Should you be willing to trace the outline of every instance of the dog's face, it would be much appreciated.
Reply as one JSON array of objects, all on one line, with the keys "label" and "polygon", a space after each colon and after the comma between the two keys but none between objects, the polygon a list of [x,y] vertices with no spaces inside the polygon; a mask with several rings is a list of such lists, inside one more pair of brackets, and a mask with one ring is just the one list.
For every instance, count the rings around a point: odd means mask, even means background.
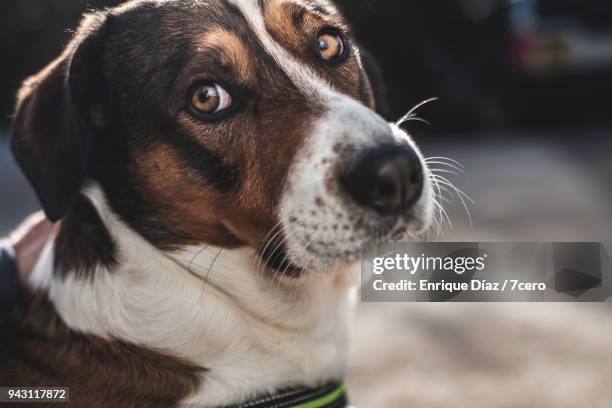
[{"label": "dog's face", "polygon": [[427,228],[432,212],[432,191],[423,159],[408,135],[373,112],[375,101],[358,49],[345,22],[331,3],[324,0],[138,0],[106,13],[88,16],[65,53],[21,90],[15,122],[14,152],[51,218],[59,218],[69,211],[74,198],[90,178],[101,185],[113,210],[133,228],[162,249],[176,249],[186,245],[212,245],[226,247],[250,246],[274,269],[290,272],[304,269],[322,271],[356,260],[363,246],[407,231],[418,233]]}]

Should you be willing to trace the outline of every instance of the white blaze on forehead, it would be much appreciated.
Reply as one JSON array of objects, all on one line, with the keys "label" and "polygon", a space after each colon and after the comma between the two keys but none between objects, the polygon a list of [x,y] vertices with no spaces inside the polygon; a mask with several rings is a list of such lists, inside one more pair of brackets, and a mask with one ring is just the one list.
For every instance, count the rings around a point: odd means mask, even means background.
[{"label": "white blaze on forehead", "polygon": [[282,46],[274,40],[267,30],[259,0],[228,0],[233,4],[239,8],[263,46],[298,88],[308,95],[327,93],[333,93],[332,86],[305,64],[298,61]]}]

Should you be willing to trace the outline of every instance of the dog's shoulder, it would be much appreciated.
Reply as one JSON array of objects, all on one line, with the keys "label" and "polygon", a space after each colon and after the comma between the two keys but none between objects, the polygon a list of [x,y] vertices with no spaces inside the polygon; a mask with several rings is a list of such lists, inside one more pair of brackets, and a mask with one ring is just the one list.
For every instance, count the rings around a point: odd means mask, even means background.
[{"label": "dog's shoulder", "polygon": [[70,387],[70,402],[76,406],[101,407],[113,406],[130,407],[174,406],[194,392],[199,386],[202,374],[205,370],[163,353],[114,339],[105,339],[76,332],[66,326],[45,294],[29,292],[23,294],[2,325],[0,341],[0,384],[18,384],[22,387],[38,387],[42,384],[49,387]]}]

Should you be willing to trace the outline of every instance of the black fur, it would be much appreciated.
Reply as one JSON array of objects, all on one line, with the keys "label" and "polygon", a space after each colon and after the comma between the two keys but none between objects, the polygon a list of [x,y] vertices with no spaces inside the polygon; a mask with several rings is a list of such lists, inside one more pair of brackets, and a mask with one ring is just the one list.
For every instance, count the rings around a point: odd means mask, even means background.
[{"label": "black fur", "polygon": [[101,97],[98,92],[102,83],[99,57],[101,53],[99,38],[103,35],[101,27],[95,27],[90,34],[77,41],[72,49],[68,49],[61,58],[43,78],[34,80],[38,83],[28,85],[36,88],[19,103],[13,123],[11,146],[15,157],[35,190],[49,219],[53,221],[59,220],[67,211],[76,198],[87,172],[94,132],[89,114],[95,106],[94,99]]},{"label": "black fur", "polygon": [[80,197],[74,204],[62,222],[62,228],[56,240],[55,247],[56,254],[55,261],[55,272],[60,273],[70,271],[78,275],[85,275],[91,277],[88,273],[98,265],[104,266],[107,270],[112,271],[117,263],[115,245],[113,239],[100,218],[96,210],[88,199]]},{"label": "black fur", "polygon": [[[186,89],[192,84],[183,82],[194,75],[231,76],[221,64],[215,62],[215,56],[197,52],[197,44],[209,28],[224,28],[240,37],[253,52],[256,76],[277,92],[266,100],[271,112],[289,107],[299,113],[313,109],[312,102],[302,97],[297,87],[266,51],[250,28],[242,12],[225,0],[213,1],[205,8],[188,1],[168,2],[162,7],[152,2],[135,2],[132,8],[95,13],[86,19],[74,40],[52,70],[31,83],[31,92],[18,105],[14,122],[12,146],[17,160],[33,185],[49,218],[55,221],[74,210],[72,218],[79,219],[89,212],[79,200],[79,192],[88,180],[100,183],[111,208],[121,220],[159,248],[170,249],[194,243],[193,239],[172,228],[164,209],[152,203],[135,171],[142,157],[155,147],[168,146],[179,156],[183,164],[220,192],[227,193],[238,189],[245,172],[244,159],[237,156],[233,162],[199,143],[177,124],[177,118],[184,109]],[[99,257],[87,256],[86,265],[95,261],[107,264],[114,259],[111,242],[100,235],[91,239],[102,243]],[[253,101],[245,115],[255,118],[249,124],[257,126],[261,107],[257,102],[267,97],[251,89],[239,89]],[[81,250],[79,243],[66,240],[59,255],[71,263]],[[221,141],[229,150],[235,143],[229,133]],[[366,101],[366,78],[362,78],[362,98]],[[88,224],[102,225],[88,213]],[[265,134],[260,142],[266,143]]]},{"label": "black fur", "polygon": [[213,185],[221,192],[228,192],[238,187],[240,182],[239,170],[234,166],[226,165],[221,157],[208,149],[204,148],[194,140],[179,133],[175,133],[173,137],[169,138],[169,142],[173,147],[184,165],[194,170],[200,174],[206,182]]}]

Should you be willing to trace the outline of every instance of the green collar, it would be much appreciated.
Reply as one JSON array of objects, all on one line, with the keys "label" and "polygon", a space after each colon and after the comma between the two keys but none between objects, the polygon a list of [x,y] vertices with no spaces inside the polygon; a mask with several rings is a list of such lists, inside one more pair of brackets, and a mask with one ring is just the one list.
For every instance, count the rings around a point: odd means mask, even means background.
[{"label": "green collar", "polygon": [[345,408],[348,404],[345,389],[345,385],[341,383],[333,382],[318,388],[296,388],[283,391],[277,394],[264,396],[248,402],[230,408]]}]

